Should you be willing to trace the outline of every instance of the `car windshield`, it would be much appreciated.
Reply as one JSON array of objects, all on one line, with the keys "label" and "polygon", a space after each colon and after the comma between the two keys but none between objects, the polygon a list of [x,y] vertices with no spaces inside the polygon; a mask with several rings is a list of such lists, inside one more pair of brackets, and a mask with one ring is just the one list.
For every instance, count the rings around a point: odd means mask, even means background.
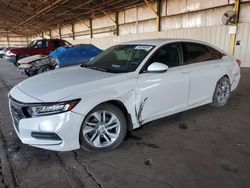
[{"label": "car windshield", "polygon": [[36,40],[33,41],[29,42],[31,43],[28,43],[27,47],[33,47],[36,42]]},{"label": "car windshield", "polygon": [[109,48],[101,53],[92,60],[85,66],[87,67],[98,70],[103,71],[114,73],[121,73],[132,72],[136,70],[143,60],[149,53],[154,47],[155,46],[147,45],[117,45]]}]

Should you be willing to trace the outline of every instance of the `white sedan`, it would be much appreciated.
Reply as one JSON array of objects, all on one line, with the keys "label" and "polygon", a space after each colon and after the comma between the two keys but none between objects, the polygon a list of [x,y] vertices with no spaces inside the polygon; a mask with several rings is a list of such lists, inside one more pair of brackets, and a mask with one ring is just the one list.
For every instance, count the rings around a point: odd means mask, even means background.
[{"label": "white sedan", "polygon": [[210,103],[216,107],[221,107],[227,104],[231,93],[238,85],[240,78],[240,62],[222,50],[203,42],[181,39],[156,39],[152,40],[133,41],[110,47],[84,66],[65,68],[45,73],[28,79],[15,86],[9,93],[9,105],[14,127],[18,136],[24,144],[46,149],[60,151],[65,151],[77,149],[81,146],[88,150],[109,150],[118,147],[124,139],[127,131],[137,128],[145,123],[186,110]]}]

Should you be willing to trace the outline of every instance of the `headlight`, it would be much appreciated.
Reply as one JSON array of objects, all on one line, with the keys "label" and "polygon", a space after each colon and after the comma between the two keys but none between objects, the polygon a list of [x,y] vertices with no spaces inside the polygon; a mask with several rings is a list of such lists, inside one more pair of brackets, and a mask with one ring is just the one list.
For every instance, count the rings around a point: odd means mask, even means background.
[{"label": "headlight", "polygon": [[9,50],[9,52],[8,50],[5,54],[8,56],[16,56],[16,54],[15,54]]},{"label": "headlight", "polygon": [[53,57],[51,58],[50,59],[52,64],[55,66],[59,65],[59,60],[57,58]]},{"label": "headlight", "polygon": [[77,100],[62,102],[55,103],[51,103],[37,104],[33,106],[27,107],[24,110],[27,116],[30,117],[41,116],[45,115],[49,115],[61,113],[69,111],[73,109],[77,104],[80,100],[81,99],[77,99]]}]

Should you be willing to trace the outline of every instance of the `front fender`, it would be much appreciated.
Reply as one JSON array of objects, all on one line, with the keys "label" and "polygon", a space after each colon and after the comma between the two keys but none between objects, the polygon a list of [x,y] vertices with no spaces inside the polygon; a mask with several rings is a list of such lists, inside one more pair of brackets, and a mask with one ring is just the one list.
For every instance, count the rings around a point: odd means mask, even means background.
[{"label": "front fender", "polygon": [[135,111],[135,104],[136,106],[135,97],[135,91],[131,85],[127,84],[126,86],[120,87],[118,88],[120,89],[113,89],[117,87],[112,86],[104,88],[97,89],[94,91],[89,92],[85,92],[82,94],[77,96],[81,96],[81,100],[77,106],[71,111],[73,111],[84,116],[86,116],[92,109],[101,104],[106,102],[113,101],[118,101],[123,104],[127,111],[130,115],[131,119],[133,125],[132,128],[136,128],[140,125],[138,125]]}]

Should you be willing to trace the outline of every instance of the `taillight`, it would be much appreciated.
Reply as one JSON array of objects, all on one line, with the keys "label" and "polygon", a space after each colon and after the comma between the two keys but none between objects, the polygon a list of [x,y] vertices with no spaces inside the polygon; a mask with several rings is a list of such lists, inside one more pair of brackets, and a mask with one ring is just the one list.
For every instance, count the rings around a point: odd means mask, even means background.
[{"label": "taillight", "polygon": [[236,62],[240,67],[241,63],[241,60],[237,59],[236,58]]}]

